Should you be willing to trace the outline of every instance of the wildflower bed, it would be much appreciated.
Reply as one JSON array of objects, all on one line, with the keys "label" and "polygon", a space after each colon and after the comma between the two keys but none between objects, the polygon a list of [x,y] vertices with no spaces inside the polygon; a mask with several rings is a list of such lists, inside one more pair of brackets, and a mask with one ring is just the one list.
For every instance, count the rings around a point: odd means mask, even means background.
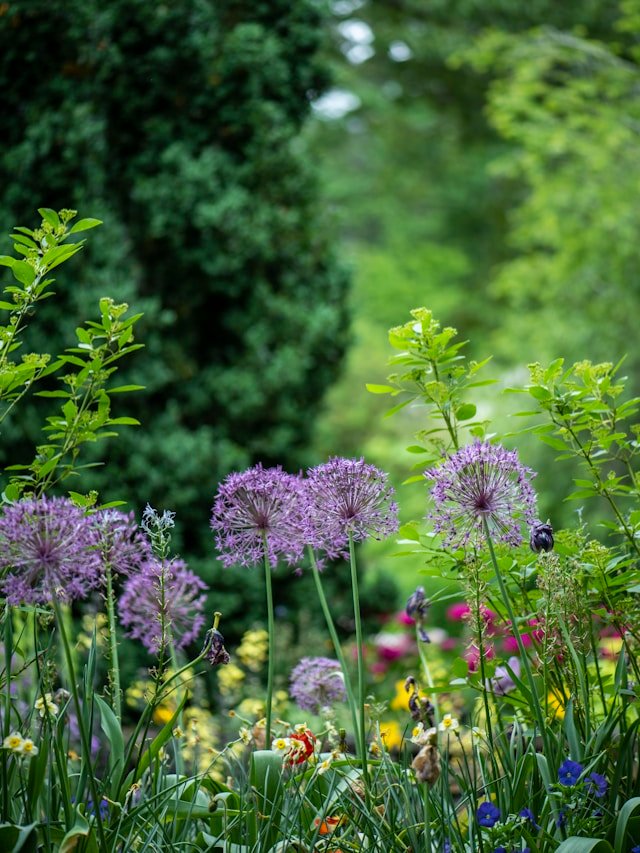
[{"label": "wildflower bed", "polygon": [[[237,650],[226,650],[219,613],[206,614],[205,584],[172,550],[173,512],[146,507],[138,525],[133,514],[66,489],[65,480],[78,469],[81,447],[132,421],[110,415],[111,395],[136,388],[111,385],[117,361],[137,348],[127,307],[100,300],[100,320],[78,328],[78,344],[53,360],[45,354],[14,359],[26,324],[51,287],[50,270],[72,257],[81,245],[68,238],[99,223],[44,209],[41,228],[15,232],[21,258],[0,258],[17,283],[6,287],[0,359],[2,418],[44,377],[58,377],[60,389],[42,391],[61,406],[48,420],[32,463],[9,470],[0,513],[0,585],[3,639],[0,849],[10,851],[109,851],[194,850],[231,853],[306,851],[448,851],[474,853],[640,851],[639,715],[640,517],[637,482],[639,399],[623,399],[624,384],[611,364],[532,365],[525,393],[533,403],[534,434],[585,469],[573,498],[606,506],[605,535],[596,539],[586,526],[557,531],[538,515],[533,472],[478,419],[472,397],[482,365],[465,361],[453,329],[442,328],[425,308],[390,333],[396,373],[370,391],[400,398],[393,411],[412,403],[424,409],[424,426],[410,450],[418,456],[416,477],[428,486],[427,520],[399,526],[397,506],[386,473],[360,459],[334,458],[299,475],[260,465],[230,475],[218,488],[211,515],[212,541],[224,566],[264,571],[266,632],[252,631]],[[419,567],[422,583],[410,597],[401,621],[416,637],[393,633],[386,641],[386,660],[410,661],[398,683],[398,718],[390,725],[367,664],[361,609],[357,542],[398,535],[403,553]],[[274,571],[311,571],[334,657],[305,655],[292,670],[288,693],[276,684]],[[453,606],[464,627],[462,654],[445,657],[427,592],[432,576],[451,582],[453,593],[440,584],[434,598],[464,595]],[[322,578],[343,562],[348,564],[355,638],[354,655],[341,641]],[[219,672],[220,706],[249,675],[258,679],[263,659],[267,669],[266,697],[247,696],[224,717],[209,708],[202,685],[211,669]],[[125,635],[142,645],[153,663],[140,683],[121,685],[120,639]],[[82,601],[89,634],[78,633],[71,615]],[[202,649],[192,660],[186,654],[195,641]]]}]

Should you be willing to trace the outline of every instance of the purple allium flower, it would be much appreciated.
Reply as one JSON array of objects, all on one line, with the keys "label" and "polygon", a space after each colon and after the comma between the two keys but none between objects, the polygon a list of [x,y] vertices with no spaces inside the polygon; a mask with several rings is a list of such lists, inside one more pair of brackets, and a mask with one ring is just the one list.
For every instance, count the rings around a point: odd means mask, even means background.
[{"label": "purple allium flower", "polygon": [[561,765],[558,771],[558,777],[559,781],[563,786],[570,787],[576,785],[584,769],[582,765],[570,759],[566,759]]},{"label": "purple allium flower", "polygon": [[339,661],[321,657],[303,657],[290,673],[290,696],[302,710],[317,714],[324,708],[329,707],[337,702],[345,702],[346,696],[344,677]]},{"label": "purple allium flower", "polygon": [[43,604],[51,601],[54,595],[65,602],[85,597],[100,582],[101,560],[96,547],[98,538],[89,518],[83,511],[66,498],[43,498],[26,499],[4,508],[0,517],[0,572],[5,574],[0,584],[0,590],[10,604]]},{"label": "purple allium flower", "polygon": [[483,802],[478,808],[476,812],[476,817],[479,825],[483,827],[492,828],[499,819],[501,814],[500,809],[490,802]]},{"label": "purple allium flower", "polygon": [[105,509],[97,512],[91,516],[92,523],[98,534],[99,540],[99,548],[104,563],[108,563],[113,571],[124,576],[128,576],[139,572],[142,568],[152,557],[150,542],[138,528],[133,513],[127,514],[114,509]]},{"label": "purple allium flower", "polygon": [[589,793],[598,798],[602,798],[606,795],[608,788],[608,781],[604,776],[596,772],[592,772],[585,779],[588,793]]},{"label": "purple allium flower", "polygon": [[198,636],[205,622],[202,612],[205,605],[205,596],[202,592],[207,586],[200,578],[187,568],[182,560],[174,559],[165,561],[153,560],[148,562],[140,573],[132,576],[126,581],[119,603],[120,620],[129,637],[140,640],[150,653],[157,653],[171,641],[177,649],[184,648]]},{"label": "purple allium flower", "polygon": [[370,537],[383,538],[396,532],[398,528],[397,505],[392,501],[393,489],[389,484],[387,474],[362,459],[346,459],[336,457],[307,471],[305,513],[307,541],[315,547],[322,549],[330,556],[336,556],[346,550],[350,536],[355,542]]},{"label": "purple allium flower", "polygon": [[487,688],[497,695],[505,695],[509,692],[515,689],[517,685],[514,681],[511,673],[517,677],[520,676],[521,669],[520,658],[513,656],[508,659],[507,666],[497,666],[493,678],[489,679],[487,683]]},{"label": "purple allium flower", "polygon": [[234,565],[254,566],[264,560],[265,542],[270,564],[275,565],[280,556],[292,564],[301,558],[304,545],[301,535],[302,506],[301,502],[302,478],[284,472],[280,467],[265,469],[259,464],[243,472],[230,474],[219,487],[212,512],[211,525],[216,534],[216,543],[222,563],[227,567]]},{"label": "purple allium flower", "polygon": [[425,472],[425,478],[434,481],[432,495],[435,505],[434,511],[428,516],[434,523],[434,531],[443,534],[446,546],[461,547],[470,544],[477,546],[484,541],[484,519],[490,531],[498,540],[517,547],[522,541],[520,523],[533,524],[536,518],[536,495],[529,481],[536,474],[519,463],[517,451],[510,451],[501,446],[478,441],[457,451],[438,466]]}]

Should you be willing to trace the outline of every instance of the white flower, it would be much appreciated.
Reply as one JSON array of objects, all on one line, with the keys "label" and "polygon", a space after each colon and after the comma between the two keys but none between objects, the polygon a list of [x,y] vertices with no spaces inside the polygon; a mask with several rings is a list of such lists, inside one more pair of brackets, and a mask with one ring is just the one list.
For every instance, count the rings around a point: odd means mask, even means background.
[{"label": "white flower", "polygon": [[38,754],[38,748],[31,739],[25,738],[22,742],[20,749],[16,750],[22,755],[26,757]]},{"label": "white flower", "polygon": [[438,727],[440,731],[456,731],[459,727],[459,721],[454,717],[450,714],[445,714],[442,719]]},{"label": "white flower", "polygon": [[410,739],[412,743],[423,746],[433,740],[437,734],[435,726],[425,730],[423,722],[419,722],[412,730],[412,734]]},{"label": "white flower", "polygon": [[3,748],[8,749],[15,753],[21,753],[23,744],[24,742],[22,736],[17,732],[15,731],[3,739]]},{"label": "white flower", "polygon": [[473,743],[477,743],[486,739],[486,732],[482,729],[476,726],[471,729],[471,735]]},{"label": "white flower", "polygon": [[58,706],[52,699],[52,693],[46,692],[43,698],[41,695],[35,702],[34,707],[39,713],[40,717],[43,718],[47,715],[56,716],[59,710]]},{"label": "white flower", "polygon": [[281,754],[288,752],[291,747],[291,738],[281,738],[283,737],[275,739],[272,743],[272,751]]},{"label": "white flower", "polygon": [[249,745],[252,739],[251,732],[245,727],[241,727],[239,731],[239,737],[241,742],[245,745]]}]

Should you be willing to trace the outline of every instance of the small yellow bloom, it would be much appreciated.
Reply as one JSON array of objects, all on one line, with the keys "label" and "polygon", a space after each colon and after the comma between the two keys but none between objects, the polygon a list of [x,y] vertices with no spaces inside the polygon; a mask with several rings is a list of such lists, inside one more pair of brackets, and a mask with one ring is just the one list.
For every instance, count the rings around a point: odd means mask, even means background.
[{"label": "small yellow bloom", "polygon": [[454,717],[450,714],[445,714],[442,719],[438,727],[440,731],[456,731],[459,727],[459,721]]},{"label": "small yellow bloom", "polygon": [[423,722],[419,722],[412,730],[412,732],[410,740],[415,744],[423,746],[430,742],[434,742],[437,735],[437,731],[435,727],[431,727],[425,730]]},{"label": "small yellow bloom", "polygon": [[163,725],[169,722],[174,715],[175,709],[169,705],[163,704],[155,708],[153,712],[153,720],[156,724]]},{"label": "small yellow bloom", "polygon": [[548,693],[547,700],[548,708],[551,719],[563,720],[565,716],[565,707],[566,701],[564,696],[559,691],[553,690]]},{"label": "small yellow bloom", "polygon": [[19,733],[14,731],[8,736],[4,738],[3,744],[3,748],[11,750],[12,752],[19,753],[22,751],[23,738]]},{"label": "small yellow bloom", "polygon": [[247,727],[241,727],[239,731],[239,736],[240,740],[244,745],[248,745],[251,743],[252,737],[251,733]]}]

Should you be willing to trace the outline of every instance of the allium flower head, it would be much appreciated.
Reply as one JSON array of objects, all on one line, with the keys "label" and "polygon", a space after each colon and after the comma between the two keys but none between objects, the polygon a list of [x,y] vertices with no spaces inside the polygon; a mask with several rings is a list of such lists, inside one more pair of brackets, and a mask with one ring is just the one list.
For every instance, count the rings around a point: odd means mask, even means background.
[{"label": "allium flower head", "polygon": [[536,473],[521,464],[516,451],[510,451],[501,446],[478,441],[457,451],[438,466],[425,472],[425,477],[434,482],[432,492],[435,508],[429,516],[437,533],[443,534],[446,545],[456,547],[481,544],[484,540],[484,523],[485,519],[492,535],[509,545],[516,546],[522,542],[521,521],[531,526],[536,518],[536,495],[529,481]]},{"label": "allium flower head", "polygon": [[4,508],[0,517],[0,572],[5,575],[0,583],[0,591],[10,604],[43,604],[51,601],[53,596],[65,601],[83,598],[100,582],[101,560],[97,547],[98,537],[89,517],[67,498],[26,499]]},{"label": "allium flower head", "polygon": [[303,543],[301,536],[301,503],[302,481],[300,477],[288,474],[280,468],[264,468],[259,464],[243,472],[230,474],[219,487],[212,512],[211,526],[216,534],[216,543],[223,565],[228,567],[234,565],[252,566],[261,563],[264,558],[265,543],[270,564],[275,565],[280,556],[292,565],[302,557]]},{"label": "allium flower head", "polygon": [[346,459],[337,457],[308,471],[306,483],[306,531],[308,543],[324,550],[332,557],[344,551],[350,536],[354,541],[363,540],[369,537],[383,538],[396,532],[398,528],[397,505],[392,501],[393,489],[389,484],[387,474],[362,459]]},{"label": "allium flower head", "polygon": [[140,531],[137,525],[133,513],[124,513],[115,509],[105,509],[97,512],[91,516],[92,523],[98,533],[99,541],[99,547],[104,563],[108,563],[113,571],[124,576],[129,576],[138,572],[152,557],[150,540]]},{"label": "allium flower head", "polygon": [[121,623],[130,637],[140,640],[150,653],[157,653],[171,641],[177,649],[183,648],[197,638],[205,622],[203,614],[206,584],[186,566],[182,560],[175,559],[167,561],[150,560],[139,574],[131,576],[126,582],[118,604]]},{"label": "allium flower head", "polygon": [[302,710],[317,714],[324,708],[332,706],[335,702],[343,702],[347,699],[344,678],[339,661],[321,657],[303,657],[292,671],[290,677],[290,696]]}]

